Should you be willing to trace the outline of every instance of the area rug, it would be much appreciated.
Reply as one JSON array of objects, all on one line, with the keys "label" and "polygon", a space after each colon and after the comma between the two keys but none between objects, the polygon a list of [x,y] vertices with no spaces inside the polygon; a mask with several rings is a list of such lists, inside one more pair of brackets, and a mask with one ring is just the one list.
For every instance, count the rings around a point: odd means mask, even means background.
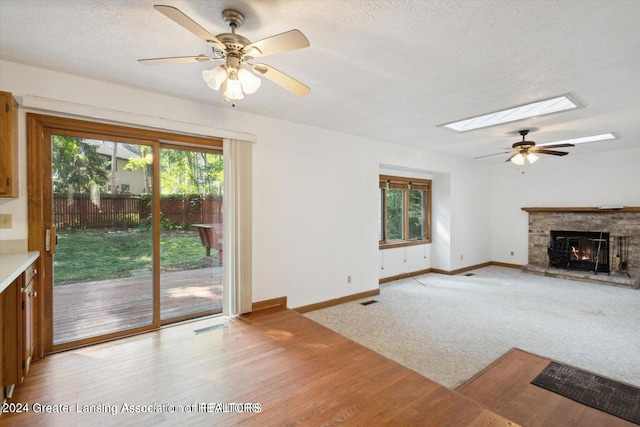
[{"label": "area rug", "polygon": [[634,423],[640,425],[640,388],[621,383],[569,366],[552,361],[531,383],[586,405]]}]

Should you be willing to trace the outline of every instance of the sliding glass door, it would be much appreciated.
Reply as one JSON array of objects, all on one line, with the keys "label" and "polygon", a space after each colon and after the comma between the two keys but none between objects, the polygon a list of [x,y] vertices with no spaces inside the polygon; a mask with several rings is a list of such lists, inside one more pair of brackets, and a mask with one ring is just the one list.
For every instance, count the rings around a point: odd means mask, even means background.
[{"label": "sliding glass door", "polygon": [[153,325],[153,236],[151,223],[153,191],[152,180],[154,169],[151,160],[152,147],[104,139],[96,139],[65,135],[51,135],[52,171],[52,221],[57,232],[53,262],[53,344],[57,345],[149,326]]},{"label": "sliding glass door", "polygon": [[223,161],[221,140],[56,117],[28,114],[29,248],[41,252],[42,286],[41,304],[37,309],[42,331],[43,354],[85,345],[135,333],[156,329],[164,324],[221,312],[223,267],[222,258],[222,199]]},{"label": "sliding glass door", "polygon": [[221,312],[222,306],[222,184],[223,158],[221,153],[209,150],[177,148],[163,145],[160,150],[160,225],[161,229],[160,250],[161,319],[164,324],[169,319],[178,320]]}]

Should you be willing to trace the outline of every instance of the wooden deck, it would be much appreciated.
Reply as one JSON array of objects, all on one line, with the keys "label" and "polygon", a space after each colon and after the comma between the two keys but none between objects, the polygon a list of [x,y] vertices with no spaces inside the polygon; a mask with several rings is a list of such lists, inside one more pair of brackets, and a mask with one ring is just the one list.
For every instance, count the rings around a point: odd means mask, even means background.
[{"label": "wooden deck", "polygon": [[[152,299],[151,274],[147,273],[127,278],[54,286],[54,344],[64,343],[99,335],[149,325],[152,321]],[[161,320],[175,318],[195,313],[222,309],[222,267],[212,267],[183,271],[163,273],[161,277]]]},{"label": "wooden deck", "polygon": [[[29,404],[28,413],[4,413],[1,424],[59,426],[82,425],[118,426],[127,425],[225,426],[240,425],[272,426],[279,425],[347,425],[494,426],[511,426],[516,425],[465,396],[442,386],[293,311],[284,309],[269,309],[227,320],[227,327],[196,335],[194,330],[220,323],[219,319],[205,319],[115,341],[51,355],[33,365],[24,383],[18,385],[11,401]],[[35,412],[43,405],[51,405],[50,410],[68,410],[68,414]],[[230,403],[248,404],[231,410],[223,405]],[[130,406],[146,408],[144,412],[126,412]]]}]

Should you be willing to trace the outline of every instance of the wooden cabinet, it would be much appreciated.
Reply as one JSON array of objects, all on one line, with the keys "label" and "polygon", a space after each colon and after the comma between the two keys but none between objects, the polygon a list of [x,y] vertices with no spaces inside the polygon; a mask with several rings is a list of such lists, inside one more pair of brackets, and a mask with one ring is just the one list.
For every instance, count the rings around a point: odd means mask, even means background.
[{"label": "wooden cabinet", "polygon": [[1,356],[0,364],[2,371],[0,376],[4,390],[4,397],[10,397],[16,385],[22,382],[28,372],[33,358],[35,343],[34,311],[37,294],[36,290],[37,276],[36,263],[34,263],[15,279],[0,295],[0,301],[1,325],[0,330],[1,342],[0,346]]},{"label": "wooden cabinet", "polygon": [[11,93],[5,92],[0,92],[0,193],[0,197],[18,197],[18,105]]},{"label": "wooden cabinet", "polygon": [[24,282],[24,275],[22,274],[10,284],[2,293],[3,329],[3,350],[2,354],[3,376],[5,397],[11,397],[14,388],[22,379],[22,289]]},{"label": "wooden cabinet", "polygon": [[37,294],[35,276],[38,274],[34,263],[25,272],[24,286],[22,289],[22,380],[27,375],[33,358],[35,346],[35,338],[34,333],[36,328],[34,323],[35,301]]}]

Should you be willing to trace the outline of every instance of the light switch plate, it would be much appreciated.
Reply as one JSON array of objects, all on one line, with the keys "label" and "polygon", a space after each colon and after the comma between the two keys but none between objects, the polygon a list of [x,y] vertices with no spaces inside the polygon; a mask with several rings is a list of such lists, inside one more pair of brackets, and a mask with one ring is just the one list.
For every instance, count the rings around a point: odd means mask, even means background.
[{"label": "light switch plate", "polygon": [[7,229],[12,228],[12,215],[10,214],[0,214],[0,228],[2,228]]}]

